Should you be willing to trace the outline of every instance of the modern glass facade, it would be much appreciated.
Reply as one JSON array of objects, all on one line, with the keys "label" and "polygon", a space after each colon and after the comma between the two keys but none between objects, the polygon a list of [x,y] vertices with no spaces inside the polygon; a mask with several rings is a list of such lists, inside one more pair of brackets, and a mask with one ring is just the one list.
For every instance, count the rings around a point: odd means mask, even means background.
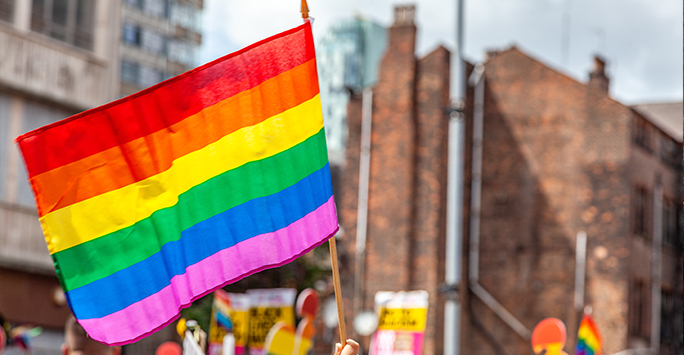
[{"label": "modern glass facade", "polygon": [[328,32],[316,45],[319,80],[330,162],[334,165],[341,165],[344,161],[347,136],[347,107],[351,91],[357,91],[376,84],[379,64],[386,47],[386,29],[371,21],[359,17],[349,21],[345,21],[332,26]]}]

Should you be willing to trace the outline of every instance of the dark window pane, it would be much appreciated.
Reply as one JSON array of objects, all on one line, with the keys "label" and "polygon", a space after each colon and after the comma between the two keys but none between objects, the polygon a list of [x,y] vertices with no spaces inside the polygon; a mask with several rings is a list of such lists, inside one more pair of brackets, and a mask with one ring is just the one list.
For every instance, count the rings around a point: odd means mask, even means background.
[{"label": "dark window pane", "polygon": [[68,0],[52,0],[51,22],[52,22],[51,26],[50,36],[56,39],[63,41],[68,41],[69,33],[67,25],[68,11]]},{"label": "dark window pane", "polygon": [[76,26],[74,30],[74,45],[81,48],[87,49],[91,49],[93,40],[94,6],[94,0],[77,0],[76,17]]},{"label": "dark window pane", "polygon": [[684,230],[683,232],[684,224],[684,217],[682,208],[680,203],[677,207],[676,217],[677,223],[676,222],[675,242],[675,246],[681,251],[684,246]]},{"label": "dark window pane", "polygon": [[166,7],[166,6],[163,0],[146,0],[144,3],[144,9],[146,13],[156,17],[165,17]]},{"label": "dark window pane", "polygon": [[90,50],[93,46],[93,39],[95,0],[32,0],[31,30],[38,32],[81,48]]},{"label": "dark window pane", "polygon": [[660,135],[660,157],[663,162],[671,167],[678,168],[681,163],[681,159],[679,155],[680,150],[678,148],[674,140],[669,137],[665,135]]},{"label": "dark window pane", "polygon": [[638,187],[635,189],[634,202],[634,234],[645,236],[647,229],[647,211],[648,195],[646,189],[642,187]]},{"label": "dark window pane", "polygon": [[139,72],[139,66],[137,63],[125,60],[122,60],[121,76],[122,82],[136,84],[138,84]]},{"label": "dark window pane", "polygon": [[629,304],[628,327],[630,335],[640,337],[646,337],[650,335],[650,326],[646,311],[648,305],[647,303],[645,283],[639,280],[632,284],[629,296]]},{"label": "dark window pane", "polygon": [[93,43],[92,45],[93,38],[92,33],[88,32],[84,32],[77,29],[76,30],[74,34],[74,45],[80,48],[91,50],[92,48]]},{"label": "dark window pane", "polygon": [[93,29],[94,4],[93,0],[78,0],[77,4],[76,15],[76,28],[83,32],[92,33]]},{"label": "dark window pane", "polygon": [[140,34],[140,28],[132,24],[123,24],[123,37],[124,43],[132,45],[139,46],[141,41]]},{"label": "dark window pane", "polygon": [[151,67],[145,66],[141,66],[140,69],[139,85],[143,87],[143,88],[151,86],[156,84],[162,81],[164,75],[161,71]]},{"label": "dark window pane", "polygon": [[156,54],[164,53],[164,37],[160,34],[156,32],[151,30],[143,29],[141,32],[141,46],[146,50]]},{"label": "dark window pane", "polygon": [[667,200],[663,201],[662,221],[663,243],[673,245],[674,241],[675,226],[676,222],[674,207],[672,203]]},{"label": "dark window pane", "polygon": [[130,6],[132,7],[141,8],[142,6],[142,0],[126,0],[125,3]]},{"label": "dark window pane", "polygon": [[637,118],[635,122],[634,133],[634,139],[635,143],[649,153],[653,151],[650,137],[652,133],[650,128],[648,124],[644,119]]},{"label": "dark window pane", "polygon": [[0,0],[0,20],[8,22],[13,22],[14,4],[15,0]]},{"label": "dark window pane", "polygon": [[682,354],[683,349],[682,336],[683,329],[682,326],[682,294],[671,290],[663,290],[661,296],[661,317],[660,336],[661,344],[660,354]]},{"label": "dark window pane", "polygon": [[44,32],[45,4],[45,0],[33,0],[32,4],[31,23],[31,28],[33,31],[40,32]]},{"label": "dark window pane", "polygon": [[67,41],[67,27],[53,23],[51,27],[52,27],[50,34],[51,37],[57,39],[61,41]]},{"label": "dark window pane", "polygon": [[52,22],[63,26],[67,26],[68,6],[68,0],[53,0],[52,7]]}]

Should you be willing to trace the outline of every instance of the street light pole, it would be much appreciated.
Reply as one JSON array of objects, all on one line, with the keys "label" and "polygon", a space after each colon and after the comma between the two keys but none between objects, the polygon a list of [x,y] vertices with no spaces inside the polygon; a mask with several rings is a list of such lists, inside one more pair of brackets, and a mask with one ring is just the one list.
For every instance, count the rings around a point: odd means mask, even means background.
[{"label": "street light pole", "polygon": [[463,178],[465,130],[465,125],[463,111],[465,96],[465,69],[462,52],[463,34],[463,0],[456,0],[456,38],[455,52],[451,54],[450,69],[450,101],[448,139],[448,158],[447,209],[445,272],[445,285],[447,290],[445,306],[444,341],[444,355],[460,355],[460,327],[461,307],[459,303],[457,290],[461,277],[461,260],[463,236],[463,219],[462,215],[463,197]]}]

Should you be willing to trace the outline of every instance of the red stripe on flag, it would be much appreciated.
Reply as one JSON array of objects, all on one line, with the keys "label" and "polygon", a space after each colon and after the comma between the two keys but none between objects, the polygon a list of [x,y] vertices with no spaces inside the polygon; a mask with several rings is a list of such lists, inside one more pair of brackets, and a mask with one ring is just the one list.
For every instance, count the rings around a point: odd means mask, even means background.
[{"label": "red stripe on flag", "polygon": [[[250,46],[132,95],[27,133],[15,139],[24,154],[28,172],[31,177],[167,128],[191,115],[224,99],[256,86],[266,80],[315,58],[315,54],[309,21],[300,26],[258,42]],[[136,116],[146,120],[134,120]],[[41,157],[32,160],[28,157]],[[54,149],[61,146],[66,149]]]}]

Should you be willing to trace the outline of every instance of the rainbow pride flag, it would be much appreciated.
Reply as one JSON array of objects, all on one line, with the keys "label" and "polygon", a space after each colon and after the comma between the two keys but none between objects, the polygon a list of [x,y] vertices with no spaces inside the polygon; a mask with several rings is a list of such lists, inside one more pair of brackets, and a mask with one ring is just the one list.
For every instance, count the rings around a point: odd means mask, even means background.
[{"label": "rainbow pride flag", "polygon": [[328,240],[338,229],[326,148],[311,27],[308,22],[128,97],[76,115],[16,138],[24,157],[46,241],[71,310],[92,338],[110,345],[134,342],[176,319],[180,309],[189,306],[193,300],[258,271],[283,265]]},{"label": "rainbow pride flag", "polygon": [[575,355],[602,355],[602,340],[599,331],[592,318],[589,314],[584,314],[578,331],[578,337],[575,350]]}]

